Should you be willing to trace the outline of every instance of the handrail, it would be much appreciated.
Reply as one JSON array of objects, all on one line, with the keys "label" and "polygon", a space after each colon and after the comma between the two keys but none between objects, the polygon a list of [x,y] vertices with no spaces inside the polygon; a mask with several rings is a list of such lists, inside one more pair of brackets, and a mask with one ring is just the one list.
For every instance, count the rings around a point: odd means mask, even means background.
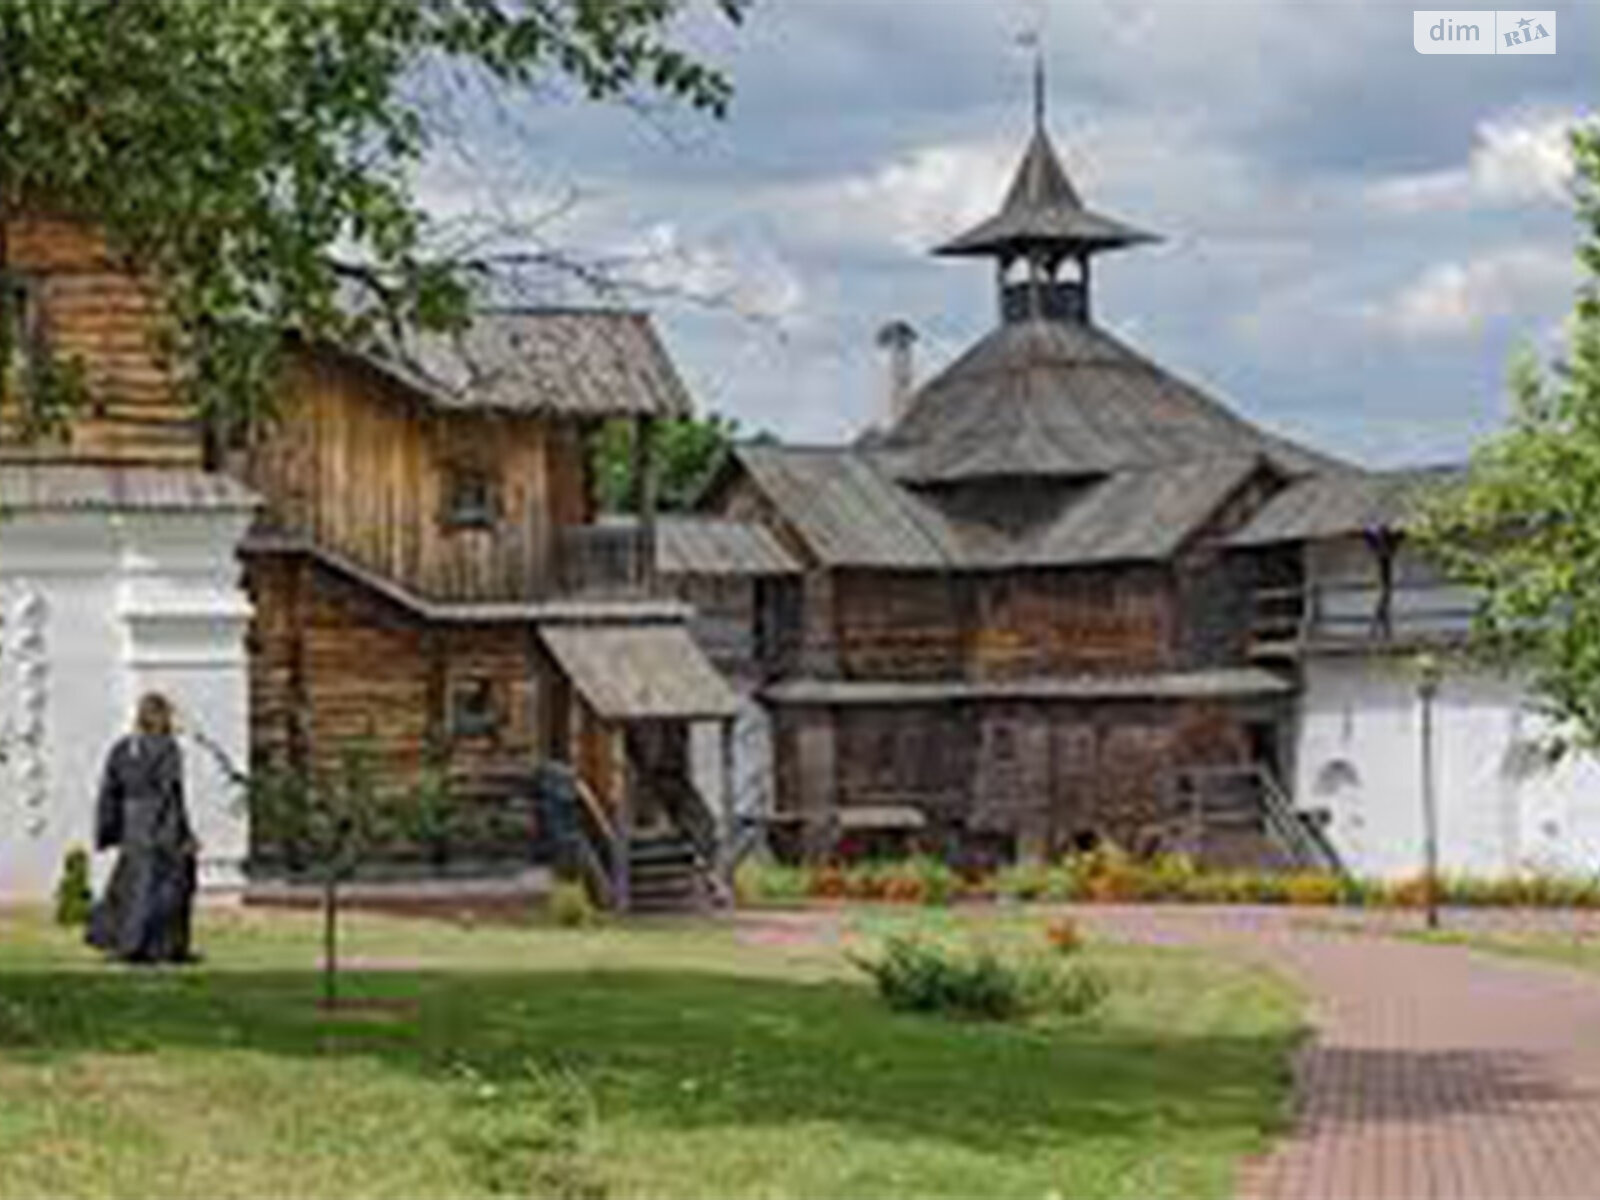
[{"label": "handrail", "polygon": [[574,774],[575,791],[578,798],[583,866],[592,886],[605,906],[617,911],[626,911],[629,905],[629,864],[626,844],[595,795],[582,778]]},{"label": "handrail", "polygon": [[1199,765],[1177,769],[1173,774],[1174,782],[1193,781],[1192,807],[1193,835],[1196,851],[1203,840],[1207,821],[1205,783],[1229,781],[1247,784],[1258,807],[1264,833],[1271,837],[1298,867],[1326,871],[1345,876],[1347,872],[1337,851],[1323,831],[1309,820],[1307,815],[1296,809],[1276,777],[1263,764]]},{"label": "handrail", "polygon": [[667,792],[668,810],[674,822],[690,843],[698,865],[721,901],[731,896],[731,869],[725,855],[716,817],[692,780],[682,773],[671,777],[671,785]]}]

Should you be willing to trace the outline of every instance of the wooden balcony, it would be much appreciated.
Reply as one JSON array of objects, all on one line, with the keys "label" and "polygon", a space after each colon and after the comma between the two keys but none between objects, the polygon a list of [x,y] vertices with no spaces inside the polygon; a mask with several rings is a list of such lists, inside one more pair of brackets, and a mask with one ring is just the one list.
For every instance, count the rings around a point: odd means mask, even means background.
[{"label": "wooden balcony", "polygon": [[1263,588],[1255,592],[1251,626],[1251,654],[1257,658],[1296,657],[1303,653],[1358,653],[1398,650],[1460,641],[1470,633],[1476,609],[1475,599],[1468,589],[1440,582],[1400,584],[1386,590],[1376,584],[1328,582],[1298,587]]},{"label": "wooden balcony", "polygon": [[639,524],[601,524],[560,527],[555,542],[555,579],[558,592],[568,596],[622,598],[648,596],[655,594],[654,545],[653,531]]}]

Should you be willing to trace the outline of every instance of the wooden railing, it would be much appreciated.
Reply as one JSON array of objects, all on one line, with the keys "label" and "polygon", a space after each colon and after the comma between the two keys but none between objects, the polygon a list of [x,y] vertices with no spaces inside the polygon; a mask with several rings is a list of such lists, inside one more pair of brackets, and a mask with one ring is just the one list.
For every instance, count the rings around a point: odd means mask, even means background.
[{"label": "wooden railing", "polygon": [[1403,644],[1456,639],[1469,634],[1477,608],[1469,591],[1444,583],[1398,585],[1387,591],[1373,583],[1324,583],[1298,587],[1260,588],[1253,597],[1252,644],[1257,648],[1316,646],[1334,648],[1380,643]]},{"label": "wooden railing", "polygon": [[555,544],[555,575],[560,591],[567,594],[610,596],[634,596],[649,593],[654,585],[654,539],[649,530],[637,525],[569,525],[558,529]]},{"label": "wooden railing", "polygon": [[616,828],[601,803],[581,778],[575,776],[575,789],[578,801],[578,864],[596,901],[609,910],[626,912],[630,903],[630,870],[628,841],[624,834]]},{"label": "wooden railing", "polygon": [[682,775],[674,775],[665,784],[665,806],[671,820],[693,848],[698,867],[713,889],[715,900],[724,901],[731,897],[731,866],[725,858],[725,847],[715,815],[691,779]]},{"label": "wooden railing", "polygon": [[1278,847],[1295,868],[1345,875],[1343,862],[1317,816],[1297,809],[1273,773],[1260,763],[1179,768],[1172,775],[1173,797],[1180,810],[1177,816],[1188,823],[1191,850],[1199,851],[1204,846],[1207,833],[1218,820],[1247,820]]}]

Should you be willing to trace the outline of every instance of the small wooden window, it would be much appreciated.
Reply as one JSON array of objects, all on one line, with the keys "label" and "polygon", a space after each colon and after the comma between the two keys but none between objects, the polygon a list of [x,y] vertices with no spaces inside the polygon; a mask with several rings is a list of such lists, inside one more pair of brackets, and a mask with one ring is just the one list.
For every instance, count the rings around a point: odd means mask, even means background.
[{"label": "small wooden window", "polygon": [[453,736],[464,738],[491,736],[499,729],[500,716],[493,680],[479,677],[458,681],[451,690],[450,728]]},{"label": "small wooden window", "polygon": [[493,476],[485,469],[469,467],[459,467],[451,470],[448,479],[444,521],[452,528],[488,528],[495,524],[498,513],[498,490]]}]

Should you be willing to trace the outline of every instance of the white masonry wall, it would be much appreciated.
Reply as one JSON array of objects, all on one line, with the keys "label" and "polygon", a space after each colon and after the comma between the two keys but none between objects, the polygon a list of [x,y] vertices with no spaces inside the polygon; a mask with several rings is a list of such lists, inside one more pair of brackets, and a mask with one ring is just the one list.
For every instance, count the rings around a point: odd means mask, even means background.
[{"label": "white masonry wall", "polygon": [[[1445,870],[1497,875],[1526,870],[1590,873],[1600,871],[1600,765],[1591,758],[1575,758],[1551,765],[1539,752],[1541,724],[1518,683],[1479,667],[1448,667],[1434,703],[1434,755],[1441,863]],[[1296,800],[1301,808],[1327,808],[1331,815],[1330,833],[1350,869],[1359,874],[1393,878],[1418,874],[1423,864],[1420,715],[1415,671],[1405,656],[1354,655],[1314,658],[1306,663],[1296,758]]]},{"label": "white masonry wall", "polygon": [[[79,512],[13,513],[0,519],[0,742],[0,901],[49,897],[69,848],[92,845],[94,801],[102,760],[111,743],[127,730],[138,695],[158,689],[175,701],[183,737],[189,810],[202,844],[201,885],[222,889],[237,885],[249,838],[236,793],[201,737],[243,766],[248,755],[248,688],[245,637],[250,609],[240,583],[236,551],[250,516],[242,512]],[[111,855],[99,855],[94,866],[97,882],[109,871]]]}]

